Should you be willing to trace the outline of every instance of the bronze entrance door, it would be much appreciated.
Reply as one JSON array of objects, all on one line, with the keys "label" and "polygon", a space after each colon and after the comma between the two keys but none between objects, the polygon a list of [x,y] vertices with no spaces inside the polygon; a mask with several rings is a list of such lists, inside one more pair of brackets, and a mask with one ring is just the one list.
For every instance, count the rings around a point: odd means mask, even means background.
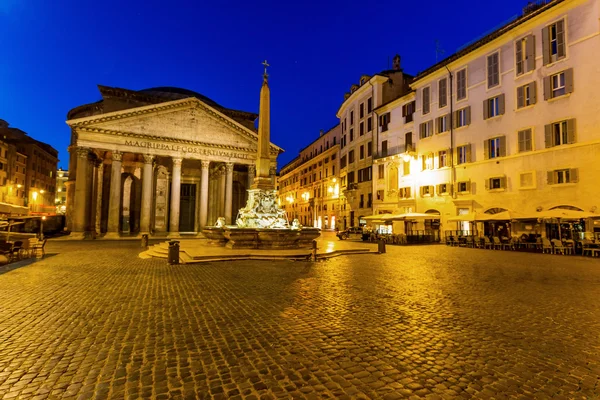
[{"label": "bronze entrance door", "polygon": [[180,201],[180,211],[179,232],[193,232],[194,230],[196,198],[196,184],[187,184],[183,183],[185,184],[181,184]]}]

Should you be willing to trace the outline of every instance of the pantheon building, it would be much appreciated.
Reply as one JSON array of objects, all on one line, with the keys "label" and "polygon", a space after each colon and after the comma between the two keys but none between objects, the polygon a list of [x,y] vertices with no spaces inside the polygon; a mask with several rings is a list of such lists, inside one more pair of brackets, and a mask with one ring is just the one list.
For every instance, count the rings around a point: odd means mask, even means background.
[{"label": "pantheon building", "polygon": [[[68,124],[71,129],[69,180],[67,187],[67,226],[73,238],[117,238],[121,236],[148,233],[153,235],[176,237],[182,234],[198,234],[205,225],[213,225],[219,217],[225,217],[227,225],[233,223],[239,209],[245,206],[248,188],[254,180],[258,141],[255,125],[258,114],[225,108],[205,96],[185,89],[165,87],[136,91],[99,85],[102,100],[74,108],[68,114]],[[271,173],[274,184],[277,157],[283,150],[270,144]]]}]

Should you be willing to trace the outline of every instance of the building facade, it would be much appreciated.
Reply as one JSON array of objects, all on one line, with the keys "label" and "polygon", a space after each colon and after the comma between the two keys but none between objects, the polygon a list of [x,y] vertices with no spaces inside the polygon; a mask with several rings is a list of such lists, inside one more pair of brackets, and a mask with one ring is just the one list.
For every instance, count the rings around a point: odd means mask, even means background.
[{"label": "building facade", "polygon": [[323,229],[335,229],[338,223],[340,212],[339,152],[340,148],[341,126],[338,125],[326,132],[321,131],[320,136],[305,148],[301,150],[299,156],[282,168],[279,175],[279,204],[285,210],[290,221],[297,219],[302,225],[316,227]]},{"label": "building facade", "polygon": [[69,171],[59,168],[56,172],[57,185],[56,192],[56,197],[55,202],[56,210],[57,214],[65,214],[66,212],[67,185],[69,175]]},{"label": "building facade", "polygon": [[341,211],[341,229],[362,224],[360,217],[372,215],[373,210],[373,173],[372,169],[375,146],[378,142],[379,126],[389,125],[388,114],[377,115],[375,109],[404,95],[410,91],[409,87],[412,77],[404,73],[400,66],[400,56],[396,55],[393,61],[393,69],[381,72],[372,76],[365,75],[360,78],[359,84],[352,85],[350,92],[345,94],[345,99],[337,113],[341,127],[340,153]]},{"label": "building facade", "polygon": [[[237,211],[245,205],[247,195],[246,191],[254,180],[258,138],[254,124],[258,114],[228,109],[197,93],[180,88],[156,88],[139,91],[99,86],[102,101],[77,107],[69,112],[67,124],[72,128],[69,174],[67,185],[67,227],[74,238],[93,237],[101,234],[107,237],[118,237],[122,234],[148,233],[176,237],[181,233],[198,234],[204,226],[214,223],[219,217],[225,217],[227,225],[233,223]],[[269,147],[272,179],[275,182],[276,159],[281,149],[271,143]]]},{"label": "building facade", "polygon": [[[444,229],[458,229],[456,222],[448,223],[446,219],[472,212],[495,213],[504,210],[532,212],[557,208],[563,208],[593,212],[597,210],[600,191],[597,181],[600,149],[600,116],[597,110],[600,101],[595,92],[600,82],[595,56],[600,49],[600,2],[596,0],[552,0],[527,8],[522,16],[419,74],[411,84],[414,93],[377,110],[391,113],[391,126],[398,154],[377,159],[385,178],[374,181],[374,193],[384,192],[376,213],[390,210],[396,203],[399,210],[416,212],[439,211]],[[414,121],[393,125],[405,112],[414,97]]]}]

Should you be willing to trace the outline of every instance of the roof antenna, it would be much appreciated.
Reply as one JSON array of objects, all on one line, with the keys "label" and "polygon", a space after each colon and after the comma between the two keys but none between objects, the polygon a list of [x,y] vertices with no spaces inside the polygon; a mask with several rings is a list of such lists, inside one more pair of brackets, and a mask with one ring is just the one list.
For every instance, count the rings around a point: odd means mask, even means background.
[{"label": "roof antenna", "polygon": [[435,40],[435,46],[436,60],[436,64],[438,63],[438,59],[442,57],[445,52],[441,47],[439,40]]}]

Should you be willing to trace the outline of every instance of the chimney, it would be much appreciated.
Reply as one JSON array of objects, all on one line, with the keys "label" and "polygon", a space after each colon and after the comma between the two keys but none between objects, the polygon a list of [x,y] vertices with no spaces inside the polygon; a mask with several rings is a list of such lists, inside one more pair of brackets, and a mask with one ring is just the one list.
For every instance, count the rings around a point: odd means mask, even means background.
[{"label": "chimney", "polygon": [[7,128],[9,127],[9,123],[4,120],[0,119],[0,128]]},{"label": "chimney", "polygon": [[320,138],[324,133],[324,132],[321,128],[320,133]]},{"label": "chimney", "polygon": [[396,54],[393,59],[393,70],[396,71],[401,71],[401,63],[400,65],[401,57],[397,54]]}]

